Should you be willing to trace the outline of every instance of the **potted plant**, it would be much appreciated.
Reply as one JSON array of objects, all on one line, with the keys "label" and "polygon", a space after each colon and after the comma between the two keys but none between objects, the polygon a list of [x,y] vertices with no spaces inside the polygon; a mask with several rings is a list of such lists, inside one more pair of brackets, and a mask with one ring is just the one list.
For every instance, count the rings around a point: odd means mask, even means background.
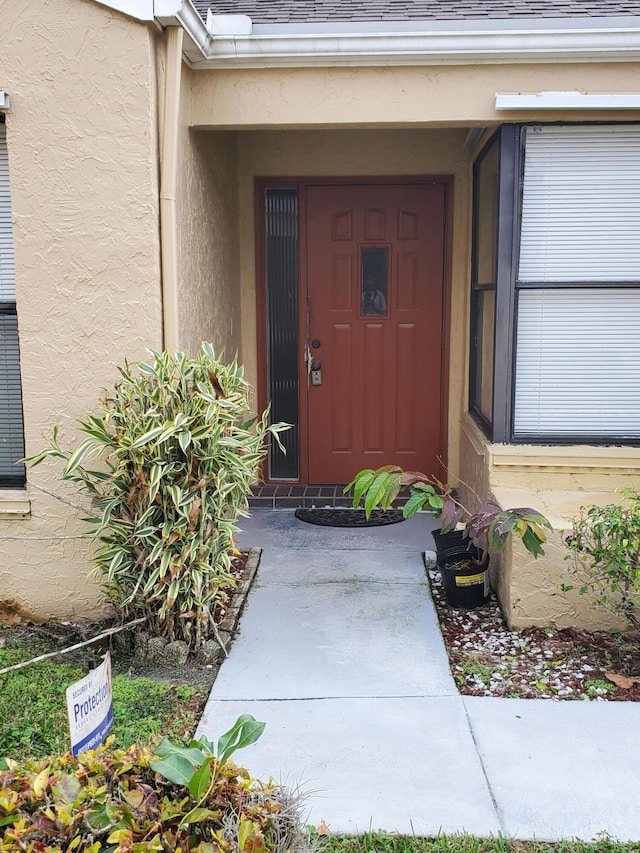
[{"label": "potted plant", "polygon": [[488,568],[490,548],[501,551],[511,533],[519,536],[527,550],[536,558],[544,553],[542,546],[546,539],[544,528],[551,528],[549,521],[537,510],[530,508],[501,509],[494,501],[478,499],[479,508],[473,512],[463,504],[452,488],[434,476],[415,471],[405,471],[398,466],[388,465],[375,470],[366,469],[359,472],[345,490],[353,489],[353,506],[358,507],[363,501],[367,518],[375,508],[389,509],[404,487],[409,489],[409,497],[403,508],[403,517],[408,518],[425,507],[440,519],[440,529],[433,531],[438,564],[449,603],[456,607],[474,607],[485,603],[488,597]]}]

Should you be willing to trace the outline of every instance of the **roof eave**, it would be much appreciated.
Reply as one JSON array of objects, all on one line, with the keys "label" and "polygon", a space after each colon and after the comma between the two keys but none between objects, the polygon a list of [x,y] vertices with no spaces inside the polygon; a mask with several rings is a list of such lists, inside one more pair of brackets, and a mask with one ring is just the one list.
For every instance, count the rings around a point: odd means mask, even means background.
[{"label": "roof eave", "polygon": [[188,61],[190,65],[195,65],[207,57],[211,48],[211,36],[202,18],[190,0],[154,0],[154,18],[162,27],[173,26],[181,26],[185,34],[183,45],[183,55]]},{"label": "roof eave", "polygon": [[404,22],[399,29],[385,21],[367,22],[361,31],[353,31],[354,23],[333,22],[334,32],[328,32],[325,25],[305,28],[273,25],[268,27],[254,26],[252,35],[219,34],[213,35],[190,0],[96,0],[140,20],[154,20],[162,27],[181,26],[185,32],[184,57],[195,69],[338,66],[441,65],[445,64],[606,62],[635,61],[640,59],[640,17],[575,19],[523,20]]},{"label": "roof eave", "polygon": [[640,19],[632,26],[607,28],[605,19],[601,19],[601,28],[585,27],[570,27],[526,28],[519,20],[517,29],[498,29],[489,27],[482,21],[477,29],[455,29],[408,32],[289,34],[276,33],[242,36],[210,36],[200,58],[192,62],[196,69],[212,69],[225,67],[246,68],[323,66],[370,66],[499,63],[598,62],[632,61],[640,59]]},{"label": "roof eave", "polygon": [[180,26],[185,32],[183,54],[190,64],[196,63],[208,55],[210,35],[204,22],[190,0],[95,0],[101,5],[108,7],[140,22],[154,23],[164,28],[170,26]]}]

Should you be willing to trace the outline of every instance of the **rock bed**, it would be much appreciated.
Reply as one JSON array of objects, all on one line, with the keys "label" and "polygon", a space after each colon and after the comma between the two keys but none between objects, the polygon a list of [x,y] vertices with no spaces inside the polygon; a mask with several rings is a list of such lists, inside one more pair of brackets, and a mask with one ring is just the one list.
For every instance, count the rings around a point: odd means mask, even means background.
[{"label": "rock bed", "polygon": [[439,573],[436,569],[428,569],[428,575],[453,675],[461,693],[468,695],[528,698],[549,698],[559,700],[640,701],[640,683],[634,682],[622,687],[609,680],[608,675],[640,676],[640,639],[606,632],[531,628],[519,631],[508,630],[493,592],[488,605],[472,610],[456,610],[447,604]]}]

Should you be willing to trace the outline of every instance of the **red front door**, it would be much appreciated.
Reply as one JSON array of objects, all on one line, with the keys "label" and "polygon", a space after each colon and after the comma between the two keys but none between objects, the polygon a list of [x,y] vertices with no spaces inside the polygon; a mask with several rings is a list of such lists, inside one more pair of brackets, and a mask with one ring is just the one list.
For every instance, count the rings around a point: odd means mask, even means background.
[{"label": "red front door", "polygon": [[441,447],[441,393],[443,329],[445,187],[441,183],[414,185],[373,185],[309,186],[307,193],[307,227],[308,341],[310,358],[319,372],[310,373],[308,393],[309,483],[347,483],[361,468],[395,464],[413,470],[436,471]]}]

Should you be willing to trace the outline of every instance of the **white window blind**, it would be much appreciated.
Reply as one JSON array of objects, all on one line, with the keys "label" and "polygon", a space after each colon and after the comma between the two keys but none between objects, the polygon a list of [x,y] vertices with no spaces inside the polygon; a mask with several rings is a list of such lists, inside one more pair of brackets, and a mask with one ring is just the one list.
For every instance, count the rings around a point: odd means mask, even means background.
[{"label": "white window blind", "polygon": [[581,436],[632,438],[640,437],[640,290],[615,288],[579,289],[522,290],[519,295],[514,432],[516,436]]},{"label": "white window blind", "polygon": [[15,301],[15,272],[9,184],[8,158],[6,140],[6,127],[4,123],[0,123],[0,301]]},{"label": "white window blind", "polygon": [[518,279],[523,282],[589,282],[638,280],[640,276],[640,125],[608,125],[600,126],[527,127],[526,138],[520,256]]},{"label": "white window blind", "polygon": [[15,299],[15,277],[6,137],[5,123],[0,123],[0,486],[18,484],[24,481],[24,466],[15,464],[24,454],[23,425],[18,332]]}]

